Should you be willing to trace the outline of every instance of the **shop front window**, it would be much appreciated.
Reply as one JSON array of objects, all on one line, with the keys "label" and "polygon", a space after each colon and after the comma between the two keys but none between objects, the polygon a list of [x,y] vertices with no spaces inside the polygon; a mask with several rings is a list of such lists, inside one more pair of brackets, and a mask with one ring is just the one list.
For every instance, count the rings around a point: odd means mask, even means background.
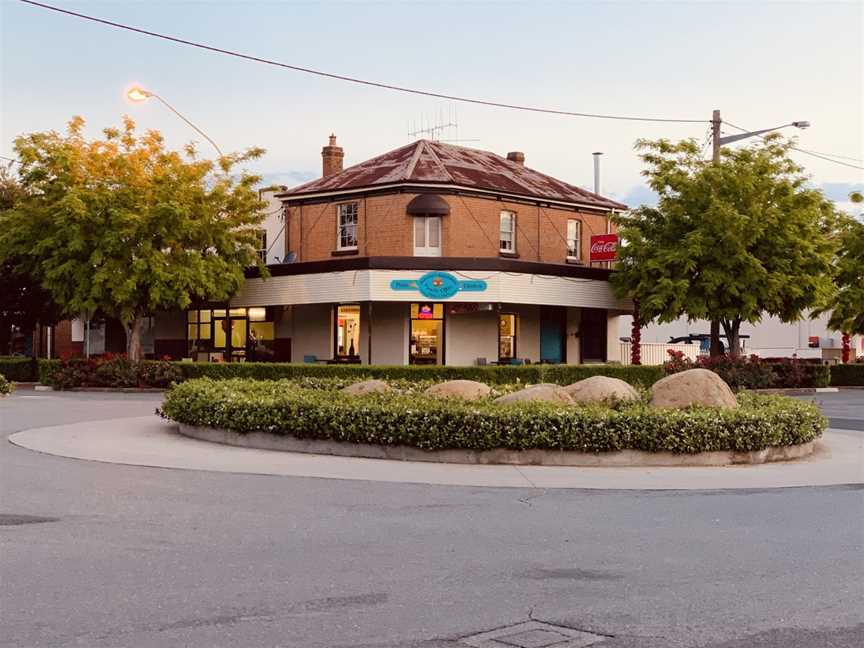
[{"label": "shop front window", "polygon": [[499,317],[499,362],[508,362],[516,357],[517,316],[514,314],[501,314]]},{"label": "shop front window", "polygon": [[349,361],[360,361],[360,305],[339,305],[336,311],[336,338],[335,342],[337,358]]},{"label": "shop front window", "polygon": [[210,310],[191,310],[187,312],[187,354],[195,360],[199,359],[199,354],[203,354],[206,360],[212,347],[212,322]]},{"label": "shop front window", "polygon": [[441,303],[412,303],[411,308],[411,322],[409,360],[409,364],[443,364],[444,309]]},{"label": "shop front window", "polygon": [[197,361],[272,361],[275,356],[275,325],[271,309],[263,307],[245,308],[192,310],[187,312],[187,338],[188,356]]}]

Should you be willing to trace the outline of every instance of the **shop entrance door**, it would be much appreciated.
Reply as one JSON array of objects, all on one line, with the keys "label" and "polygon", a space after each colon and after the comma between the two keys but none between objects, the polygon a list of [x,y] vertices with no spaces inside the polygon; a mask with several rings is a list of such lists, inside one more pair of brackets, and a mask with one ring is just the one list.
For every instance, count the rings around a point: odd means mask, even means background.
[{"label": "shop entrance door", "polygon": [[607,311],[600,309],[582,309],[581,314],[581,362],[586,363],[604,363],[607,359]]},{"label": "shop entrance door", "polygon": [[542,306],[540,314],[540,362],[559,364],[565,361],[564,348],[564,337],[566,312],[562,307]]},{"label": "shop entrance door", "polygon": [[421,303],[411,304],[409,364],[444,364],[444,329],[443,304]]}]

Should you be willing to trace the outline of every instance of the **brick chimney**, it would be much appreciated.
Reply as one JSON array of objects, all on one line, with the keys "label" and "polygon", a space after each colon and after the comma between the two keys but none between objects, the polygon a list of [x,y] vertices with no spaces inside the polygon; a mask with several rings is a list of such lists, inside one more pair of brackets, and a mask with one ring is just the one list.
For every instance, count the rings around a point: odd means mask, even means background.
[{"label": "brick chimney", "polygon": [[322,148],[323,172],[323,178],[343,171],[343,164],[344,152],[342,148],[336,145],[336,137],[334,133],[329,136],[329,145]]},{"label": "brick chimney", "polygon": [[524,152],[514,151],[507,153],[507,159],[520,165],[524,167],[525,157]]}]

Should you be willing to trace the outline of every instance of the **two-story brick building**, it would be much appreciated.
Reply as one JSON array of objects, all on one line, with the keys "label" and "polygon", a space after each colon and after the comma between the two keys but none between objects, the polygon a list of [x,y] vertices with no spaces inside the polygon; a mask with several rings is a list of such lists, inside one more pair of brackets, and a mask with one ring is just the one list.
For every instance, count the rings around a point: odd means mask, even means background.
[{"label": "two-story brick building", "polygon": [[609,270],[587,264],[590,236],[612,231],[609,214],[626,206],[527,168],[522,153],[496,154],[423,139],[344,170],[342,150],[333,135],[322,151],[324,177],[275,195],[284,204],[284,263],[270,264],[270,278],[249,277],[243,290],[227,305],[207,305],[184,314],[157,316],[154,331],[156,353],[170,350],[198,359],[222,356],[228,359],[356,362],[378,364],[470,364],[490,362],[597,362],[618,360],[618,316],[631,310],[630,302],[615,298],[608,283]]}]

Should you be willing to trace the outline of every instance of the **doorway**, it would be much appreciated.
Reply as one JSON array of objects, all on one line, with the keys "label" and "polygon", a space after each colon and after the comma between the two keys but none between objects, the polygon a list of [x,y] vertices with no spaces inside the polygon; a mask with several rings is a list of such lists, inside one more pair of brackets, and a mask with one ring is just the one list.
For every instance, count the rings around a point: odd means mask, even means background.
[{"label": "doorway", "polygon": [[581,313],[581,363],[605,363],[607,359],[607,311],[602,309],[594,309],[582,308]]},{"label": "doorway", "polygon": [[566,308],[557,306],[541,306],[540,315],[540,362],[558,364],[565,362],[565,336]]},{"label": "doorway", "polygon": [[409,364],[424,365],[440,365],[444,363],[444,313],[443,304],[437,303],[411,303],[411,310],[409,350]]}]

